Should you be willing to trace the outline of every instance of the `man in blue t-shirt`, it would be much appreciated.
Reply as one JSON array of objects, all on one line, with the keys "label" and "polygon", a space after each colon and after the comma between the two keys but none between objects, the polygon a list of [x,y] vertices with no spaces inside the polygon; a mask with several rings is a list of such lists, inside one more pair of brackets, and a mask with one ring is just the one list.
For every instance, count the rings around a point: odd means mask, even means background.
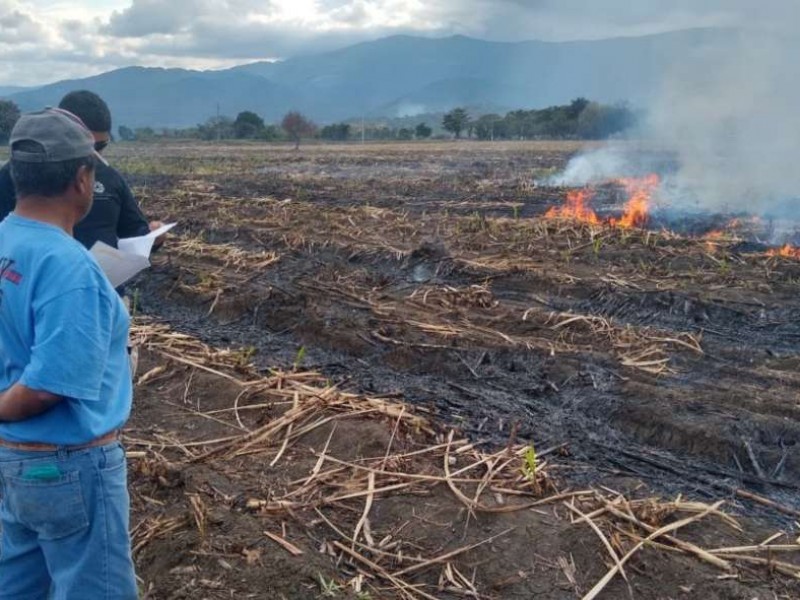
[{"label": "man in blue t-shirt", "polygon": [[54,599],[136,599],[137,589],[131,556],[125,452],[119,441],[119,432],[131,412],[132,388],[126,347],[130,320],[124,305],[91,255],[72,236],[74,227],[91,208],[97,154],[91,133],[76,116],[58,108],[22,115],[11,135],[11,172],[18,194],[15,211],[0,224],[0,599],[45,598],[50,589]]}]

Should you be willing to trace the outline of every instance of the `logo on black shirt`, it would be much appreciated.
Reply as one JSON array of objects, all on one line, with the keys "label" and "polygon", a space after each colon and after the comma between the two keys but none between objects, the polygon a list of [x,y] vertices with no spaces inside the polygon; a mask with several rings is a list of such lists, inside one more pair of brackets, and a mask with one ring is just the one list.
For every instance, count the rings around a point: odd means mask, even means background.
[{"label": "logo on black shirt", "polygon": [[98,181],[95,181],[94,188],[94,193],[99,194],[101,194],[105,192],[105,187],[102,182]]}]

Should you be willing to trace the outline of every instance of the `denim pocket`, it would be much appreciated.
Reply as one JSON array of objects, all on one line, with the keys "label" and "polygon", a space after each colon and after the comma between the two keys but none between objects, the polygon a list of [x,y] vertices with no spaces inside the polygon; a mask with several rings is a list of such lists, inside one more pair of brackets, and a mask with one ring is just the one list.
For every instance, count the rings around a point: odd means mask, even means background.
[{"label": "denim pocket", "polygon": [[120,442],[114,442],[113,444],[102,447],[102,458],[99,467],[102,472],[113,472],[119,469],[125,468],[127,464],[126,453],[124,447]]},{"label": "denim pocket", "polygon": [[36,532],[42,540],[57,540],[74,534],[90,526],[81,486],[79,472],[68,472],[55,479],[39,480],[5,476],[5,511],[25,527]]}]

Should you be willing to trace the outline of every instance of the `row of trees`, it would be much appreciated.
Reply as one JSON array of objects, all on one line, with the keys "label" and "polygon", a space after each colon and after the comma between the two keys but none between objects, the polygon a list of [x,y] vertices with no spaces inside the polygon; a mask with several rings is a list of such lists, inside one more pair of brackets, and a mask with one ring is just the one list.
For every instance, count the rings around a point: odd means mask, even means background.
[{"label": "row of trees", "polygon": [[[486,114],[473,118],[466,108],[456,108],[445,114],[441,122],[441,129],[457,139],[464,137],[485,140],[572,139],[603,139],[619,134],[634,125],[636,119],[632,110],[625,105],[604,105],[579,97],[569,104],[537,110],[522,110],[512,111],[503,116],[498,114]],[[424,122],[414,127],[362,126],[364,130],[353,131],[352,124],[341,123],[324,127],[319,133],[320,138],[332,141],[343,141],[363,135],[369,140],[398,140],[429,139],[435,131]]]},{"label": "row of trees", "polygon": [[142,140],[147,141],[158,137],[197,138],[205,140],[240,139],[274,141],[285,139],[292,140],[298,148],[302,138],[315,136],[318,127],[301,113],[294,111],[287,113],[282,120],[280,127],[266,123],[260,116],[251,111],[243,111],[238,114],[235,120],[223,116],[213,117],[194,128],[156,131],[151,128],[142,128],[134,129],[124,126],[118,128],[119,137],[124,141]]},{"label": "row of trees", "polygon": [[223,116],[210,118],[204,123],[192,128],[157,130],[147,127],[133,129],[126,126],[119,126],[118,131],[119,138],[124,141],[149,141],[166,138],[185,139],[190,138],[208,140],[228,140],[232,139],[273,141],[292,140],[298,147],[302,139],[315,138],[327,141],[342,142],[357,139],[388,141],[399,140],[428,139],[433,135],[433,129],[423,122],[413,128],[368,124],[360,126],[357,130],[351,123],[344,122],[326,125],[320,128],[312,121],[297,111],[289,112],[282,120],[280,125],[266,124],[260,116],[250,111],[243,111],[234,119]]},{"label": "row of trees", "polygon": [[[575,139],[604,139],[623,132],[635,123],[635,113],[625,105],[605,105],[582,98],[577,98],[568,104],[536,110],[515,110],[504,115],[486,114],[473,118],[466,108],[456,108],[445,114],[441,122],[441,129],[457,139],[464,137],[482,140]],[[414,127],[396,127],[362,123],[357,126],[352,123],[344,122],[326,125],[320,128],[299,112],[294,111],[287,114],[279,125],[266,124],[260,116],[250,111],[243,111],[234,120],[227,117],[214,117],[194,128],[179,130],[165,130],[158,134],[148,127],[134,131],[121,126],[119,133],[123,140],[147,140],[156,137],[187,137],[207,140],[224,139],[245,139],[275,141],[289,139],[299,146],[301,139],[315,137],[326,141],[343,142],[355,139],[387,141],[394,140],[404,141],[428,139],[434,135],[434,129],[424,122]]]},{"label": "row of trees", "polygon": [[[504,115],[486,114],[473,118],[465,108],[457,108],[445,114],[440,127],[458,139],[463,137],[492,140],[555,138],[580,139],[602,139],[621,133],[635,123],[635,114],[626,105],[604,105],[578,97],[569,104],[537,110],[515,110]],[[149,127],[134,129],[121,125],[117,131],[123,141],[148,140],[165,137],[196,138],[205,140],[242,139],[271,141],[292,140],[298,147],[302,139],[316,137],[328,141],[344,142],[354,138],[374,140],[398,140],[429,139],[435,131],[425,123],[420,123],[415,127],[390,127],[385,125],[363,124],[356,129],[352,123],[343,122],[319,128],[309,119],[295,110],[286,114],[279,125],[268,124],[254,111],[242,111],[233,119],[223,116],[216,116],[193,128],[155,130]],[[0,100],[0,142],[5,143],[20,112],[12,101]]]},{"label": "row of trees", "polygon": [[433,134],[433,129],[425,123],[421,123],[414,127],[391,127],[384,125],[362,124],[356,131],[351,123],[339,123],[323,127],[319,132],[319,138],[328,141],[347,141],[353,139],[358,139],[386,141],[392,140],[407,141],[418,139],[429,139]]},{"label": "row of trees", "polygon": [[482,115],[475,119],[471,118],[467,110],[463,108],[454,109],[445,115],[442,122],[443,128],[459,139],[466,133],[469,138],[475,137],[482,140],[507,139],[565,138],[580,139],[604,139],[620,133],[634,125],[636,119],[632,110],[624,104],[614,105],[605,105],[582,98],[577,98],[567,105],[554,106],[539,110],[519,110],[510,112],[503,116],[495,114]]}]

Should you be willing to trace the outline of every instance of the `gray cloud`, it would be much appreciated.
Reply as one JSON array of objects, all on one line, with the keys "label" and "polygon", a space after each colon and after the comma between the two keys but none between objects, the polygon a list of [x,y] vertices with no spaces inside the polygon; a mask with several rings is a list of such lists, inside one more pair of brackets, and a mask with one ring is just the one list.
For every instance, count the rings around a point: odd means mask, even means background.
[{"label": "gray cloud", "polygon": [[0,44],[17,44],[32,41],[39,37],[43,36],[44,32],[42,28],[31,16],[12,6],[5,6],[0,3]]},{"label": "gray cloud", "polygon": [[156,0],[134,0],[133,4],[128,8],[122,11],[114,11],[111,16],[107,25],[101,28],[101,32],[120,37],[141,37],[157,34],[174,34],[179,33],[191,25],[198,11],[201,15],[203,10],[208,3],[202,0],[172,1],[167,3]]},{"label": "gray cloud", "polygon": [[311,19],[287,18],[282,9],[288,3],[279,1],[261,2],[250,0],[172,0],[168,5],[157,0],[134,0],[127,9],[114,12],[102,31],[108,35],[139,40],[138,50],[144,54],[239,58],[272,58],[319,51],[396,33],[439,35],[459,33],[499,40],[596,38],[629,34],[644,34],[688,27],[723,24],[735,20],[719,13],[720,2],[711,0],[708,7],[691,9],[694,4],[684,0],[676,0],[675,6],[667,12],[657,0],[641,0],[633,6],[626,0],[609,0],[601,7],[589,0],[429,0],[425,5],[397,0],[319,0],[316,4],[317,14]]},{"label": "gray cloud", "polygon": [[[648,34],[693,27],[734,26],[749,22],[753,11],[751,0],[674,0],[666,6],[662,0],[605,0],[601,4],[595,0],[429,0],[425,4],[391,0],[317,0],[316,13],[309,19],[286,13],[287,1],[223,0],[173,0],[169,3],[153,0],[133,0],[129,8],[114,12],[101,31],[107,35],[138,40],[138,50],[143,54],[238,58],[271,58],[320,51],[394,33],[415,33],[425,35],[467,34],[501,41],[531,39],[562,40]],[[784,4],[783,0],[763,0],[767,11]]]},{"label": "gray cloud", "polygon": [[[19,57],[20,49],[32,44],[44,52],[46,63],[64,63],[72,75],[83,62],[87,73],[96,71],[97,65],[124,66],[139,64],[154,66],[196,65],[201,68],[225,65],[234,60],[277,58],[323,51],[395,33],[437,36],[458,33],[502,41],[530,39],[563,40],[646,34],[693,27],[757,25],[771,28],[790,17],[787,7],[791,0],[761,0],[757,7],[752,0],[640,0],[449,0],[216,0],[130,0],[126,6],[102,11],[98,2],[75,0],[73,15],[56,17],[47,8],[64,6],[55,0],[41,0],[42,7],[35,10],[20,0],[0,0],[0,53],[6,58]],[[43,73],[41,65],[32,66],[23,63],[0,65],[0,83],[31,83]],[[60,79],[63,74],[55,68],[47,79]]]}]

